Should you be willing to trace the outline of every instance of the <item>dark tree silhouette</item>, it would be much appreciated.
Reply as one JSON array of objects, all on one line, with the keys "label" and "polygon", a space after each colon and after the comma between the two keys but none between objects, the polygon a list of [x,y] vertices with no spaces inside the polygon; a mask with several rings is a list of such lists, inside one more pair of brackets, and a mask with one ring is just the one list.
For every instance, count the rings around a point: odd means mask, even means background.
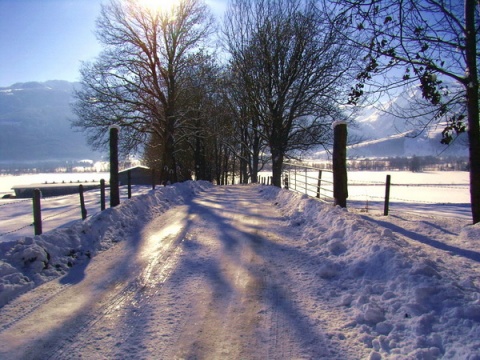
[{"label": "dark tree silhouette", "polygon": [[97,146],[104,146],[106,129],[113,123],[122,127],[120,147],[125,151],[129,151],[150,145],[150,151],[157,154],[159,172],[162,180],[174,182],[181,179],[181,166],[177,163],[179,129],[184,122],[183,111],[179,107],[179,99],[184,91],[188,91],[179,79],[181,75],[191,63],[191,55],[199,49],[212,31],[213,18],[205,4],[200,0],[182,0],[175,7],[165,10],[142,7],[142,2],[135,0],[111,0],[109,4],[102,6],[101,14],[97,22],[97,35],[104,48],[101,54],[94,63],[85,63],[81,69],[82,87],[76,94],[77,101],[74,109],[79,118],[73,124],[86,132],[91,144]]}]

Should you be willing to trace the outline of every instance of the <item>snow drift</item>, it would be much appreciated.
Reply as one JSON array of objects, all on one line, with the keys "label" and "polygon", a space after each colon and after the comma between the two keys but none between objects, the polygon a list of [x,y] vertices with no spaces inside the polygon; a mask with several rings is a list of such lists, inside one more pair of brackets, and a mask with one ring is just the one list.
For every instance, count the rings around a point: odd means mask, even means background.
[{"label": "snow drift", "polygon": [[[351,321],[342,325],[344,332],[341,336],[347,338],[359,333],[359,339],[372,349],[370,359],[380,359],[387,354],[392,358],[434,359],[440,357],[462,359],[480,359],[480,284],[477,273],[468,271],[469,266],[461,257],[470,258],[477,267],[480,260],[480,224],[465,226],[452,244],[446,243],[440,246],[451,251],[443,254],[411,242],[407,237],[391,230],[398,228],[394,224],[378,221],[381,226],[339,207],[333,208],[305,196],[266,186],[262,192],[265,197],[280,207],[292,225],[302,227],[302,239],[295,239],[298,248],[307,248],[311,255],[317,258],[320,265],[314,270],[318,279],[322,279],[322,291],[331,293],[331,301],[336,302],[339,310],[351,312]],[[475,250],[457,250],[468,245]]]},{"label": "snow drift", "polygon": [[56,229],[38,236],[21,238],[17,241],[0,243],[0,307],[17,296],[43,283],[66,273],[73,265],[87,260],[100,251],[107,249],[124,238],[126,233],[133,232],[154,217],[175,205],[181,204],[198,192],[213,185],[207,182],[195,182],[191,181],[150,191],[148,194],[138,196],[121,204],[117,207],[107,209],[84,221],[77,221],[70,227]]}]

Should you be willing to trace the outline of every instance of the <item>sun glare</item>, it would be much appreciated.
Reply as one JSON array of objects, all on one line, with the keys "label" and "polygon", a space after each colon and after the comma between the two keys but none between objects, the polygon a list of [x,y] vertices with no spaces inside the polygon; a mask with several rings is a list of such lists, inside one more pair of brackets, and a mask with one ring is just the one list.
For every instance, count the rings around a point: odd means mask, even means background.
[{"label": "sun glare", "polygon": [[153,11],[166,12],[164,13],[172,12],[174,8],[178,5],[180,0],[138,0],[138,3],[143,7],[149,10]]}]

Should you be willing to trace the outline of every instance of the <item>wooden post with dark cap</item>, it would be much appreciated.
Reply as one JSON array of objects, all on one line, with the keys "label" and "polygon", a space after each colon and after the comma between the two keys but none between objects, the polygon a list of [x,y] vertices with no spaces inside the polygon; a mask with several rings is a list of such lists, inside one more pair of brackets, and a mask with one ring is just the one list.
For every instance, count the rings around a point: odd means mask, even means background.
[{"label": "wooden post with dark cap", "polygon": [[41,193],[40,189],[34,189],[33,196],[33,207],[34,229],[34,234],[37,235],[41,235],[42,233],[42,228],[41,207]]},{"label": "wooden post with dark cap", "polygon": [[114,207],[120,204],[119,187],[119,175],[118,146],[118,138],[119,126],[113,125],[110,128],[110,183],[110,207]]},{"label": "wooden post with dark cap", "polygon": [[334,136],[333,157],[333,178],[334,182],[333,186],[334,198],[334,204],[344,208],[346,207],[346,201],[348,197],[347,180],[346,154],[347,134],[347,126],[345,122],[341,121],[337,121],[333,123]]}]

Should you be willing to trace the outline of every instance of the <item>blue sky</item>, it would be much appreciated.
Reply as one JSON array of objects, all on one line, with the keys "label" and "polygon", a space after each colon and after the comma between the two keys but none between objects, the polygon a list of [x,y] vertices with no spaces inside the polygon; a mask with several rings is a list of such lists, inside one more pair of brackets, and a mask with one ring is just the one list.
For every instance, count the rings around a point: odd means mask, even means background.
[{"label": "blue sky", "polygon": [[[101,48],[95,37],[95,21],[100,11],[100,4],[107,0],[0,0],[0,87],[9,86],[17,82],[56,80],[78,81],[81,61],[93,60]],[[217,14],[223,10],[226,0],[213,0],[207,2]]]}]

